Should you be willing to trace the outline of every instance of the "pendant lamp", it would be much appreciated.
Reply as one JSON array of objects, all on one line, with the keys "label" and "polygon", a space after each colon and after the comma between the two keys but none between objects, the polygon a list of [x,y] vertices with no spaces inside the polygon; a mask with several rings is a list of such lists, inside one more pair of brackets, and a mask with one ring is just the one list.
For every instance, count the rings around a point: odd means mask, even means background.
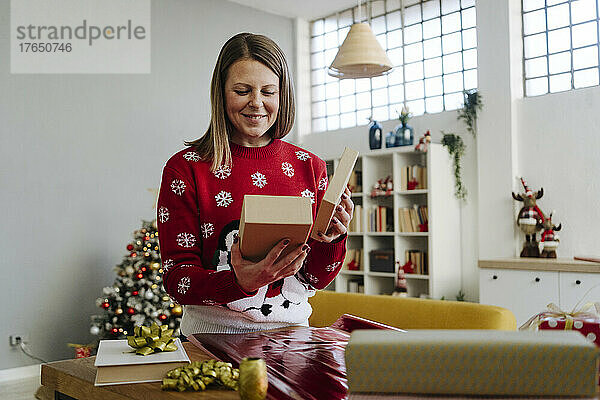
[{"label": "pendant lamp", "polygon": [[[363,23],[359,22],[352,25],[348,34],[344,41],[340,47],[337,54],[328,70],[328,75],[341,79],[350,79],[369,78],[383,75],[389,72],[393,68],[392,64],[367,23]],[[361,7],[359,3],[359,16]]]}]

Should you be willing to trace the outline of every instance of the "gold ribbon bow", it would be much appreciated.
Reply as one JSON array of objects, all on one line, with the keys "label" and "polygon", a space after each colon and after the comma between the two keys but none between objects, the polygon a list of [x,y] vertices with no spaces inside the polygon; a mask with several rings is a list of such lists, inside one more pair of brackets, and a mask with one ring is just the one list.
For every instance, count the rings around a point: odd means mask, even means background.
[{"label": "gold ribbon bow", "polygon": [[556,304],[552,303],[548,304],[546,310],[532,317],[519,328],[519,330],[537,330],[543,321],[548,318],[552,318],[559,319],[564,318],[566,322],[564,330],[571,330],[575,319],[585,319],[589,318],[598,319],[600,318],[600,303],[596,302],[587,302],[579,309],[577,309],[577,304],[571,312],[566,312],[561,309]]},{"label": "gold ribbon bow", "polygon": [[151,327],[143,326],[138,326],[134,327],[134,336],[127,336],[128,345],[134,348],[133,352],[140,355],[146,355],[159,352],[167,352],[177,350],[177,347],[172,336],[174,329],[169,329],[167,325],[163,325],[159,326],[155,321]]},{"label": "gold ribbon bow", "polygon": [[238,390],[239,369],[233,368],[231,363],[228,363],[212,359],[203,361],[195,361],[186,366],[176,368],[167,372],[166,377],[162,380],[161,390],[194,391],[198,391],[205,390],[208,385],[223,386],[229,389]]}]

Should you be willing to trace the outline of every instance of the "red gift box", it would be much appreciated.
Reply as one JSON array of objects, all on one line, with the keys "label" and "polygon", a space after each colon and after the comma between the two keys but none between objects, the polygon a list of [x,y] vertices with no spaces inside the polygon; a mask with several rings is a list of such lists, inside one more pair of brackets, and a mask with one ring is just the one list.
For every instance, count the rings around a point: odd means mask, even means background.
[{"label": "red gift box", "polygon": [[541,330],[570,330],[570,329],[578,331],[586,337],[590,341],[595,343],[600,348],[600,318],[581,318],[561,317],[557,318],[551,317],[546,317],[542,319],[538,328]]},{"label": "red gift box", "polygon": [[575,309],[569,313],[565,312],[553,303],[547,304],[547,310],[534,316],[518,329],[565,330],[574,330],[578,331],[582,334],[590,341],[600,347],[600,303],[587,303],[579,309]]}]

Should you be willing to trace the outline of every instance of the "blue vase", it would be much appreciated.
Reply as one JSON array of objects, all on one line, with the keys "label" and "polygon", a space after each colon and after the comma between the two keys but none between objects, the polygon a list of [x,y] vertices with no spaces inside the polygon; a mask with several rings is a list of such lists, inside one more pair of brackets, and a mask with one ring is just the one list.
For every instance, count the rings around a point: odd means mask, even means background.
[{"label": "blue vase", "polygon": [[382,144],[382,126],[376,121],[372,120],[372,124],[369,130],[369,146],[371,150],[376,149],[380,149]]},{"label": "blue vase", "polygon": [[413,145],[414,137],[414,129],[411,127],[402,123],[396,127],[394,137],[395,135],[395,146],[406,146]]},{"label": "blue vase", "polygon": [[385,143],[387,148],[395,147],[396,145],[396,136],[394,132],[395,131],[391,131],[386,134]]}]

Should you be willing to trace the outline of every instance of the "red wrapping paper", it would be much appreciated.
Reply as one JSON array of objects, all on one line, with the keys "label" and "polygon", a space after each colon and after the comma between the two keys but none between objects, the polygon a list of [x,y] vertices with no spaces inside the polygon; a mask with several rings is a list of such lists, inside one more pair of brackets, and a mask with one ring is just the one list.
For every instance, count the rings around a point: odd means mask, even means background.
[{"label": "red wrapping paper", "polygon": [[275,330],[238,334],[194,334],[187,337],[189,341],[208,352],[211,356],[238,366],[244,357],[260,357],[266,361],[269,384],[267,398],[282,400],[324,400],[340,400],[348,398],[348,392],[344,354],[351,332],[356,329],[399,329],[358,317],[344,315],[330,327],[321,328],[309,327],[292,327]]},{"label": "red wrapping paper", "polygon": [[[600,319],[586,318],[574,318],[572,322],[572,327],[571,329],[579,332],[585,336],[588,340],[595,343],[600,348]],[[539,329],[544,330],[565,330],[565,326],[567,325],[567,318],[558,318],[546,317],[540,321]]]}]

